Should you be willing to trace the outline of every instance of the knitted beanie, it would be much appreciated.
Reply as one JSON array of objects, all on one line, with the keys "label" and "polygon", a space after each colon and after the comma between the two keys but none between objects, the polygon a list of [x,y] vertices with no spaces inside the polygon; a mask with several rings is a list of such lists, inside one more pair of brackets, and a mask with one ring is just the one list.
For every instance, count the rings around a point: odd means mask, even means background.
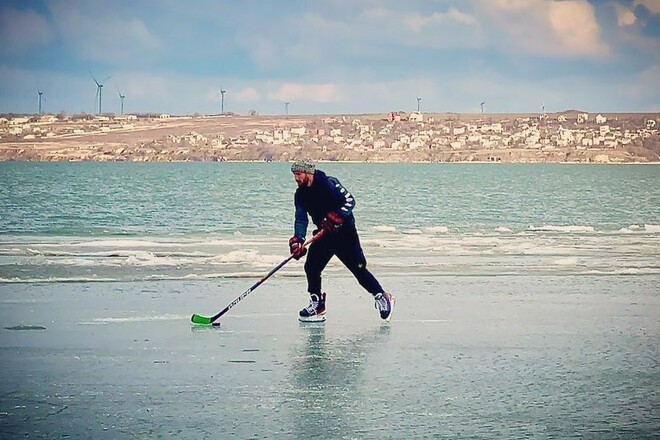
[{"label": "knitted beanie", "polygon": [[309,161],[303,160],[297,160],[292,164],[291,169],[292,173],[300,172],[310,174],[314,174],[315,170],[315,165]]}]

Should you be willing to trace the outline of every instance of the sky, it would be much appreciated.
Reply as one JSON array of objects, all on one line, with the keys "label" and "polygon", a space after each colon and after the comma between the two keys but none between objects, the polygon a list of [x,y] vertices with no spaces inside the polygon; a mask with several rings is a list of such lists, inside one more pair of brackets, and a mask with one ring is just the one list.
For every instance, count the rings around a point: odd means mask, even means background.
[{"label": "sky", "polygon": [[122,94],[125,113],[218,114],[223,111],[246,115],[253,111],[264,115],[357,114],[402,111],[477,113],[557,112],[572,109],[591,112],[660,112],[660,0],[188,0],[1,0],[0,5],[0,113],[38,113],[40,95],[43,113],[98,113],[97,81],[102,84],[102,112],[120,114]]}]

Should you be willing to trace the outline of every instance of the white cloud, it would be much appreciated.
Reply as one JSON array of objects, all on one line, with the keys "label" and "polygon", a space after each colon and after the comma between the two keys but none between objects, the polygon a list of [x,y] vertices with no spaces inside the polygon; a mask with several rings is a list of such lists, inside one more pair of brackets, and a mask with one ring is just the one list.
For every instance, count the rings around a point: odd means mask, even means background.
[{"label": "white cloud", "polygon": [[261,97],[260,93],[253,87],[244,87],[236,92],[234,95],[237,102],[253,102],[258,101]]},{"label": "white cloud", "polygon": [[245,28],[242,35],[236,41],[259,67],[267,69],[295,68],[297,64],[305,71],[320,67],[325,70],[327,65],[381,58],[402,57],[407,49],[440,50],[462,48],[484,48],[484,37],[478,21],[474,16],[455,7],[441,11],[419,12],[409,7],[395,9],[384,7],[388,2],[379,2],[380,6],[368,6],[368,2],[357,2],[347,14],[337,10],[326,14],[313,7],[281,19],[274,18],[257,31],[252,28]]},{"label": "white cloud", "polygon": [[335,84],[301,84],[287,83],[279,86],[274,90],[270,91],[267,95],[269,99],[279,101],[285,101],[289,102],[294,101],[322,103],[340,102],[343,98]]},{"label": "white cloud", "polygon": [[630,10],[615,2],[614,6],[616,11],[617,17],[617,23],[619,27],[633,26],[636,23],[637,19],[634,13]]},{"label": "white cloud", "polygon": [[501,34],[505,40],[494,43],[503,48],[509,46],[513,51],[518,50],[542,56],[602,58],[610,56],[610,49],[601,39],[601,30],[592,5],[585,0],[554,1],[550,0],[492,0],[481,4],[486,15],[490,17],[497,27],[495,35]]},{"label": "white cloud", "polygon": [[428,16],[424,16],[417,12],[407,15],[403,20],[407,27],[416,32],[422,31],[424,27],[433,26],[441,26],[449,22],[454,22],[465,25],[472,26],[477,26],[480,24],[472,15],[464,13],[454,8],[450,8],[446,13],[435,12]]},{"label": "white cloud", "polygon": [[570,50],[571,53],[578,55],[595,56],[597,57],[608,53],[608,49],[600,39],[600,27],[596,19],[593,7],[585,1],[563,2],[551,2],[548,9],[548,19],[552,29],[565,50]]}]

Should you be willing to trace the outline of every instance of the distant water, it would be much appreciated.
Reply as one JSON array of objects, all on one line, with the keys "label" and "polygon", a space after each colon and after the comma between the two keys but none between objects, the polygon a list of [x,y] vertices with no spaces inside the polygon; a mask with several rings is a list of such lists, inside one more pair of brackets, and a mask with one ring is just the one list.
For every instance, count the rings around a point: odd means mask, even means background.
[{"label": "distant water", "polygon": [[[379,164],[326,163],[318,168],[338,177],[357,199],[356,217],[369,263],[377,271],[392,274],[449,275],[584,274],[659,275],[660,265],[660,167],[652,165]],[[292,231],[294,183],[286,163],[0,163],[0,282],[152,280],[256,276],[286,257],[286,240]],[[286,268],[281,273],[302,276],[300,267]],[[328,270],[344,270],[334,263]]]}]

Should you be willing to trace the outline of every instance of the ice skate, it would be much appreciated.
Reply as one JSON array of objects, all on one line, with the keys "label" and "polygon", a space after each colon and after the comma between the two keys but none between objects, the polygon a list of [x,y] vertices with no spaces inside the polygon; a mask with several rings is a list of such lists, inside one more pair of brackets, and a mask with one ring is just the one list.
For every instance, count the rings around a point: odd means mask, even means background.
[{"label": "ice skate", "polygon": [[326,295],[324,292],[319,295],[313,294],[310,297],[310,302],[308,306],[299,311],[299,320],[302,322],[321,322],[325,321],[326,317],[325,315],[326,313],[325,303]]},{"label": "ice skate", "polygon": [[324,292],[319,295],[313,294],[310,297],[310,302],[308,306],[299,311],[299,321],[304,322],[324,322],[326,318],[326,309],[325,305],[326,295]]},{"label": "ice skate", "polygon": [[386,292],[378,294],[374,296],[375,302],[375,307],[379,312],[382,320],[389,321],[392,314],[395,302],[394,296]]}]

